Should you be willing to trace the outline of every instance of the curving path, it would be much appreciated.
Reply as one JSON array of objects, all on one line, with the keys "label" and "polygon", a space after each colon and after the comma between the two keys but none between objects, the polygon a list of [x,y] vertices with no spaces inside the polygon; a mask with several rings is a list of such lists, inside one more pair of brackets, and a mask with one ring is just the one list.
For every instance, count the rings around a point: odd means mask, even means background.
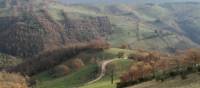
[{"label": "curving path", "polygon": [[102,62],[101,67],[101,72],[99,76],[100,77],[98,77],[95,79],[87,83],[87,84],[91,84],[95,82],[100,80],[104,75],[105,77],[106,69],[107,65],[115,61],[120,60],[122,59],[117,58],[115,59],[107,60]]}]

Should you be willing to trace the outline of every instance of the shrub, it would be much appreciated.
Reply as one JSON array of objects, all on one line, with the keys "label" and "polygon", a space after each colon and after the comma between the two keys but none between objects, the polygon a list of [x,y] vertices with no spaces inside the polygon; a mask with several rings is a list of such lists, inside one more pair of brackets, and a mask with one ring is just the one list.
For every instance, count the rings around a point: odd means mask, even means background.
[{"label": "shrub", "polygon": [[132,80],[136,80],[140,78],[141,76],[139,75],[141,75],[139,70],[140,70],[138,67],[134,66],[132,66],[129,71],[129,78]]},{"label": "shrub", "polygon": [[164,80],[163,79],[163,71],[158,71],[156,72],[155,72],[154,76],[156,81]]},{"label": "shrub", "polygon": [[85,66],[84,62],[80,59],[78,58],[76,59],[74,59],[70,61],[71,64],[70,65],[72,68],[79,69]]},{"label": "shrub", "polygon": [[[23,74],[25,74],[31,76],[36,74],[45,70],[48,70],[60,64],[64,61],[65,61],[69,60],[77,55],[82,52],[87,51],[95,51],[101,49],[101,47],[96,47],[96,48],[89,46],[92,44],[88,43],[77,43],[79,44],[70,45],[63,48],[55,49],[54,50],[46,51],[42,53],[35,57],[33,57],[14,67],[4,69],[9,72],[19,72]],[[83,66],[84,64],[79,60],[78,60],[74,62],[77,67],[78,68]],[[94,42],[92,45],[95,44]]]},{"label": "shrub", "polygon": [[145,72],[144,77],[146,77],[150,76],[153,72],[153,67],[148,63],[146,63],[143,67],[143,72],[144,74]]},{"label": "shrub", "polygon": [[123,49],[129,49],[129,45],[127,44],[123,44],[118,48]]},{"label": "shrub", "polygon": [[103,39],[99,37],[97,38],[95,38],[97,39],[90,42],[90,47],[95,49],[102,50],[110,48],[110,44]]},{"label": "shrub", "polygon": [[162,82],[169,78],[173,78],[176,76],[180,76],[182,80],[187,79],[187,75],[193,73],[200,72],[200,50],[196,49],[190,49],[185,52],[178,54],[177,55],[172,57],[171,55],[163,55],[161,58],[161,54],[157,53],[159,52],[148,53],[144,55],[138,54],[131,54],[129,55],[129,59],[133,59],[142,62],[139,62],[135,64],[129,69],[128,74],[126,72],[123,77],[127,79],[125,81],[121,80],[122,82],[118,85],[122,88],[127,86],[128,85],[132,85],[137,84],[132,81],[140,83],[143,82],[153,79],[157,80]]},{"label": "shrub", "polygon": [[122,52],[118,52],[117,57],[120,58],[124,58],[125,53],[121,51]]},{"label": "shrub", "polygon": [[133,54],[129,54],[128,59],[136,60],[137,55],[132,53]]},{"label": "shrub", "polygon": [[181,74],[181,79],[183,80],[187,79],[187,75],[184,73]]},{"label": "shrub", "polygon": [[145,55],[141,54],[130,54],[128,58],[134,60],[139,61],[143,61],[147,60],[146,55],[145,53]]},{"label": "shrub", "polygon": [[178,75],[179,75],[179,72],[176,70],[172,70],[169,72],[169,76],[172,78],[173,78]]},{"label": "shrub", "polygon": [[160,54],[157,52],[145,52],[144,54],[144,52],[140,54],[129,54],[128,58],[131,59],[139,61],[149,62],[152,61],[156,61],[160,59]]},{"label": "shrub", "polygon": [[56,77],[65,76],[63,75],[68,75],[70,72],[70,68],[68,66],[64,65],[60,65],[56,67],[55,67],[53,71],[53,75]]},{"label": "shrub", "polygon": [[184,70],[180,71],[181,80],[182,79],[184,79],[182,80],[187,79],[187,74],[186,70]]},{"label": "shrub", "polygon": [[134,65],[130,67],[132,68],[129,69],[129,77],[131,80],[135,80],[144,79],[147,77],[153,76],[152,75],[153,71],[153,67],[148,63],[139,62]]},{"label": "shrub", "polygon": [[159,52],[150,52],[146,57],[148,61],[155,61],[160,60],[160,56],[161,56]]},{"label": "shrub", "polygon": [[24,77],[18,74],[13,73],[1,72],[0,73],[0,88],[28,88],[28,86],[27,79]]},{"label": "shrub", "polygon": [[180,58],[183,58],[180,60],[182,65],[187,65],[188,66],[195,65],[200,63],[200,51],[197,49],[190,49],[188,50],[181,54],[183,55],[180,55]]},{"label": "shrub", "polygon": [[123,73],[121,77],[120,75],[120,81],[123,82],[127,82],[131,80],[129,73],[125,72],[127,73]]}]

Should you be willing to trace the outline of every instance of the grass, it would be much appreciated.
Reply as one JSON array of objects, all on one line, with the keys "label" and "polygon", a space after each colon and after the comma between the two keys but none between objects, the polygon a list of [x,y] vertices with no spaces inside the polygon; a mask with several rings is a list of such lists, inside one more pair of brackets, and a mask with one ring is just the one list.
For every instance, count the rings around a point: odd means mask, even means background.
[{"label": "grass", "polygon": [[[113,34],[108,36],[109,42],[110,42],[112,46],[117,47],[122,44],[132,44],[132,46],[142,48],[148,49],[159,48],[163,49],[167,47],[165,43],[158,38],[154,38],[142,41],[137,41],[136,34],[136,24],[134,19],[134,16],[130,15],[119,15],[113,14],[106,12],[106,8],[105,7],[97,6],[102,12],[96,12],[87,7],[75,5],[76,6],[64,6],[58,4],[54,5],[50,5],[52,6],[48,9],[49,11],[51,16],[56,20],[61,20],[63,19],[61,15],[60,14],[60,10],[64,9],[68,14],[69,14],[70,18],[76,19],[77,18],[82,18],[86,16],[108,16],[112,24],[117,26],[113,28]],[[54,78],[49,75],[48,72],[44,72],[34,77],[40,81],[39,85],[38,83],[38,88],[71,88],[77,86],[82,86],[83,84],[84,86],[80,88],[113,88],[117,85],[110,83],[109,71],[108,73],[103,79],[93,84],[89,85],[84,85],[84,84],[90,80],[94,78],[94,76],[91,76],[97,68],[97,65],[89,65],[71,74],[70,75],[59,78]],[[129,12],[141,19],[145,21],[152,21],[158,18],[157,17],[157,16],[166,18],[171,15],[169,15],[168,10],[157,5],[147,9],[148,8],[133,9],[133,7],[130,7],[126,5],[125,5],[117,7],[119,8],[119,9],[124,11],[125,12]],[[111,49],[106,50],[103,52],[88,53],[84,53],[86,59],[93,57],[93,56],[99,58],[100,62],[102,60],[115,58],[119,52],[125,52],[126,54],[127,55],[131,53],[137,53],[134,51],[128,50],[115,48],[111,48]],[[115,82],[119,81],[119,77],[121,73],[127,69],[130,65],[131,61],[127,60],[122,60],[114,62],[108,67],[114,66],[116,70],[117,71],[115,76],[116,76]],[[154,35],[153,31],[150,29],[155,29],[150,26],[146,25],[148,24],[143,23],[144,27],[143,25],[140,30],[142,37],[146,37]],[[4,15],[10,12],[5,9],[1,9],[0,12],[0,16],[6,16]],[[175,42],[173,41],[179,42],[172,36],[168,36],[170,42]],[[161,83],[160,88],[164,88],[163,86],[168,84],[162,84]]]},{"label": "grass", "polygon": [[[85,67],[66,76],[58,78],[55,78],[46,71],[37,75],[32,78],[39,80],[38,88],[70,88],[84,85],[86,83],[96,78],[98,70],[99,69],[97,64],[92,64],[91,66],[91,63],[87,63],[87,64]],[[121,52],[125,52],[126,56],[127,55],[131,53],[135,53],[135,51],[127,50],[125,49],[112,48],[105,50],[102,52],[90,53],[92,52],[86,52],[80,57],[87,59],[91,58],[92,56],[93,55],[97,57],[99,57],[100,61],[102,60],[116,58],[118,53]],[[114,66],[116,71],[115,80],[116,81],[120,80],[118,79],[121,73],[124,71],[131,65],[132,61],[133,60],[125,60],[123,59],[121,60],[116,61],[112,63],[107,67],[112,67]],[[100,85],[98,86],[111,86],[111,88],[116,85],[111,85],[109,81],[110,80],[109,71],[106,76],[101,80],[96,83]],[[87,86],[91,86],[93,85],[89,85]],[[102,58],[103,57],[105,58]]]},{"label": "grass", "polygon": [[127,54],[134,53],[135,53],[135,51],[124,49],[115,48],[111,48],[103,52],[106,53],[110,53],[116,55],[120,52],[123,52]]},{"label": "grass", "polygon": [[[115,83],[113,84],[112,85],[110,80],[102,80],[104,81],[100,81],[96,83],[89,85],[87,85],[79,88],[116,88],[116,84]],[[118,80],[116,80],[113,82],[118,82]]]},{"label": "grass", "polygon": [[86,85],[85,85],[79,88],[116,88],[116,83],[119,82],[119,78],[122,73],[128,69],[126,68],[128,68],[132,65],[134,61],[130,60],[126,59],[128,60],[121,59],[123,60],[119,60],[112,63],[108,66],[108,69],[115,69],[114,72],[114,82],[112,85],[111,80],[110,73],[108,70],[105,76],[100,80],[92,84]]},{"label": "grass", "polygon": [[[132,60],[127,59],[123,59],[121,60],[120,60],[113,62],[109,65],[107,69],[115,69],[114,80],[114,84],[111,84],[110,77],[110,70],[107,71],[105,77],[104,77],[100,80],[93,84],[87,85],[85,84],[88,82],[96,78],[97,73],[99,68],[98,67],[96,64],[88,65],[81,69],[75,72],[73,72],[69,75],[63,77],[57,78],[55,78],[48,74],[48,72],[44,72],[33,77],[34,78],[38,80],[39,80],[39,85],[38,83],[37,88],[71,88],[75,87],[86,88],[115,88],[116,86],[115,82],[119,82],[119,77],[123,72],[127,70],[133,62]],[[113,48],[111,48],[101,53],[109,53],[116,54],[121,51],[127,52],[128,53],[132,53],[133,51],[121,49]]]},{"label": "grass", "polygon": [[109,48],[111,49],[107,49],[102,52],[103,51],[97,52],[86,52],[82,53],[77,57],[80,58],[85,62],[85,64],[91,63],[90,62],[91,59],[95,59],[99,61],[99,62],[105,60],[116,58],[117,58],[118,53],[120,52],[124,52],[125,54],[125,56],[127,56],[132,53],[138,53],[136,51],[132,50],[123,49],[115,48]]},{"label": "grass", "polygon": [[94,65],[89,65],[71,74],[70,75],[58,78],[54,78],[50,77],[47,73],[43,73],[39,75],[34,77],[35,78],[37,79],[37,77],[40,82],[37,87],[38,88],[71,88],[82,85],[88,81],[94,78],[96,74],[95,72],[96,72],[98,66],[93,64]]},{"label": "grass", "polygon": [[177,77],[173,79],[169,79],[163,82],[150,81],[145,83],[143,83],[130,87],[127,88],[200,88],[200,76],[197,74],[192,74],[188,76],[188,79],[183,80],[179,77]]},{"label": "grass", "polygon": [[[126,70],[130,68],[129,67],[133,64],[134,64],[135,61],[127,59],[124,59],[120,60],[113,62],[109,65],[108,64],[108,69],[110,66],[113,70],[114,68],[116,78],[119,78],[123,72],[128,71]],[[109,74],[109,73],[108,72],[108,74]]]}]

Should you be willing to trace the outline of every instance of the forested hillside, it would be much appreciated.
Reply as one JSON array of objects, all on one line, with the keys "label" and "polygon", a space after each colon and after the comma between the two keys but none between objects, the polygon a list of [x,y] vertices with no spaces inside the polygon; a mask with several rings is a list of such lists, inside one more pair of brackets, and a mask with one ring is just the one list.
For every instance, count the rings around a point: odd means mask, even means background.
[{"label": "forested hillside", "polygon": [[[188,75],[194,76],[194,73],[199,73],[199,56],[200,38],[199,33],[200,35],[200,2],[193,2],[197,0],[177,0],[171,1],[149,0],[101,0],[103,1],[95,0],[39,0],[0,0],[0,75],[2,79],[0,82],[4,87],[7,82],[11,83],[7,88],[18,88],[17,85],[21,88],[33,87],[40,88],[71,88],[75,87],[86,88],[109,88],[129,86],[141,83],[155,79],[159,81],[169,80],[166,82],[171,82],[168,78],[180,76],[184,79]],[[154,86],[157,82],[153,82]],[[15,80],[20,80],[20,83]],[[175,80],[175,83],[180,83]],[[142,88],[147,86],[140,85],[142,86]],[[189,74],[182,74],[185,72]],[[14,77],[13,79],[9,77]]]},{"label": "forested hillside", "polygon": [[[14,14],[10,16],[2,16],[0,20],[0,24],[2,25],[0,31],[0,40],[1,38],[0,45],[0,51],[6,53],[18,56],[26,56],[24,57],[36,55],[44,51],[47,51],[52,49],[59,48],[75,43],[82,42],[88,42],[111,33],[111,27],[109,19],[105,16],[99,17],[94,17],[82,20],[80,19],[74,20],[68,19],[67,13],[62,10],[58,11],[60,12],[63,19],[58,21],[58,20],[53,19],[50,14],[51,10],[46,9],[44,5],[43,7],[45,8],[36,8],[32,1],[30,1],[16,0],[16,2],[13,6],[14,1],[12,2],[6,2],[6,5],[1,9],[11,9],[10,13]],[[5,13],[10,11],[5,10],[7,11],[2,11],[2,13]],[[20,3],[24,3],[24,5],[20,7]],[[42,3],[44,4],[46,2],[41,2]],[[39,4],[39,2],[35,1]]]},{"label": "forested hillside", "polygon": [[[16,3],[5,2],[5,5],[1,9],[2,15],[0,23],[4,26],[1,26],[1,36],[2,40],[0,44],[0,48],[1,52],[8,53],[13,55],[22,56],[31,56],[50,49],[49,47],[56,48],[64,46],[70,44],[80,42],[84,42],[92,40],[101,37],[103,37],[109,41],[114,47],[118,47],[122,45],[127,45],[131,49],[138,49],[140,48],[152,50],[169,51],[171,52],[177,49],[182,49],[190,47],[194,47],[198,46],[199,42],[198,33],[198,22],[193,22],[192,18],[198,21],[198,17],[196,14],[199,7],[199,3],[182,3],[174,5],[171,3],[158,5],[156,4],[146,4],[142,6],[124,5],[95,5],[91,6],[87,5],[70,5],[64,6],[58,3],[54,2],[50,2],[42,1],[44,2],[36,1],[34,2],[30,1],[16,0]],[[193,11],[189,13],[184,13],[186,9]],[[181,9],[173,9],[176,8],[183,8],[181,7],[188,8],[183,10]],[[10,13],[11,16],[6,16],[5,13]],[[38,4],[36,4],[41,2],[42,6]],[[187,24],[186,22],[190,22],[192,24]],[[9,39],[5,39],[6,36]],[[23,3],[21,7],[20,5]],[[157,42],[156,44],[153,42]],[[5,9],[12,9],[8,10]],[[187,31],[192,30],[194,31]]]}]

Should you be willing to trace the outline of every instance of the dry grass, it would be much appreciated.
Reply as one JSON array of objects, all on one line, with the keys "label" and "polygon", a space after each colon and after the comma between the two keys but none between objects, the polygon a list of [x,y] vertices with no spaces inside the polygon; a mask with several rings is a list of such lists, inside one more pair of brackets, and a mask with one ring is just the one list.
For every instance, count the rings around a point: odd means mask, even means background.
[{"label": "dry grass", "polygon": [[22,76],[21,75],[12,73],[0,72],[0,88],[28,88],[26,79]]}]

